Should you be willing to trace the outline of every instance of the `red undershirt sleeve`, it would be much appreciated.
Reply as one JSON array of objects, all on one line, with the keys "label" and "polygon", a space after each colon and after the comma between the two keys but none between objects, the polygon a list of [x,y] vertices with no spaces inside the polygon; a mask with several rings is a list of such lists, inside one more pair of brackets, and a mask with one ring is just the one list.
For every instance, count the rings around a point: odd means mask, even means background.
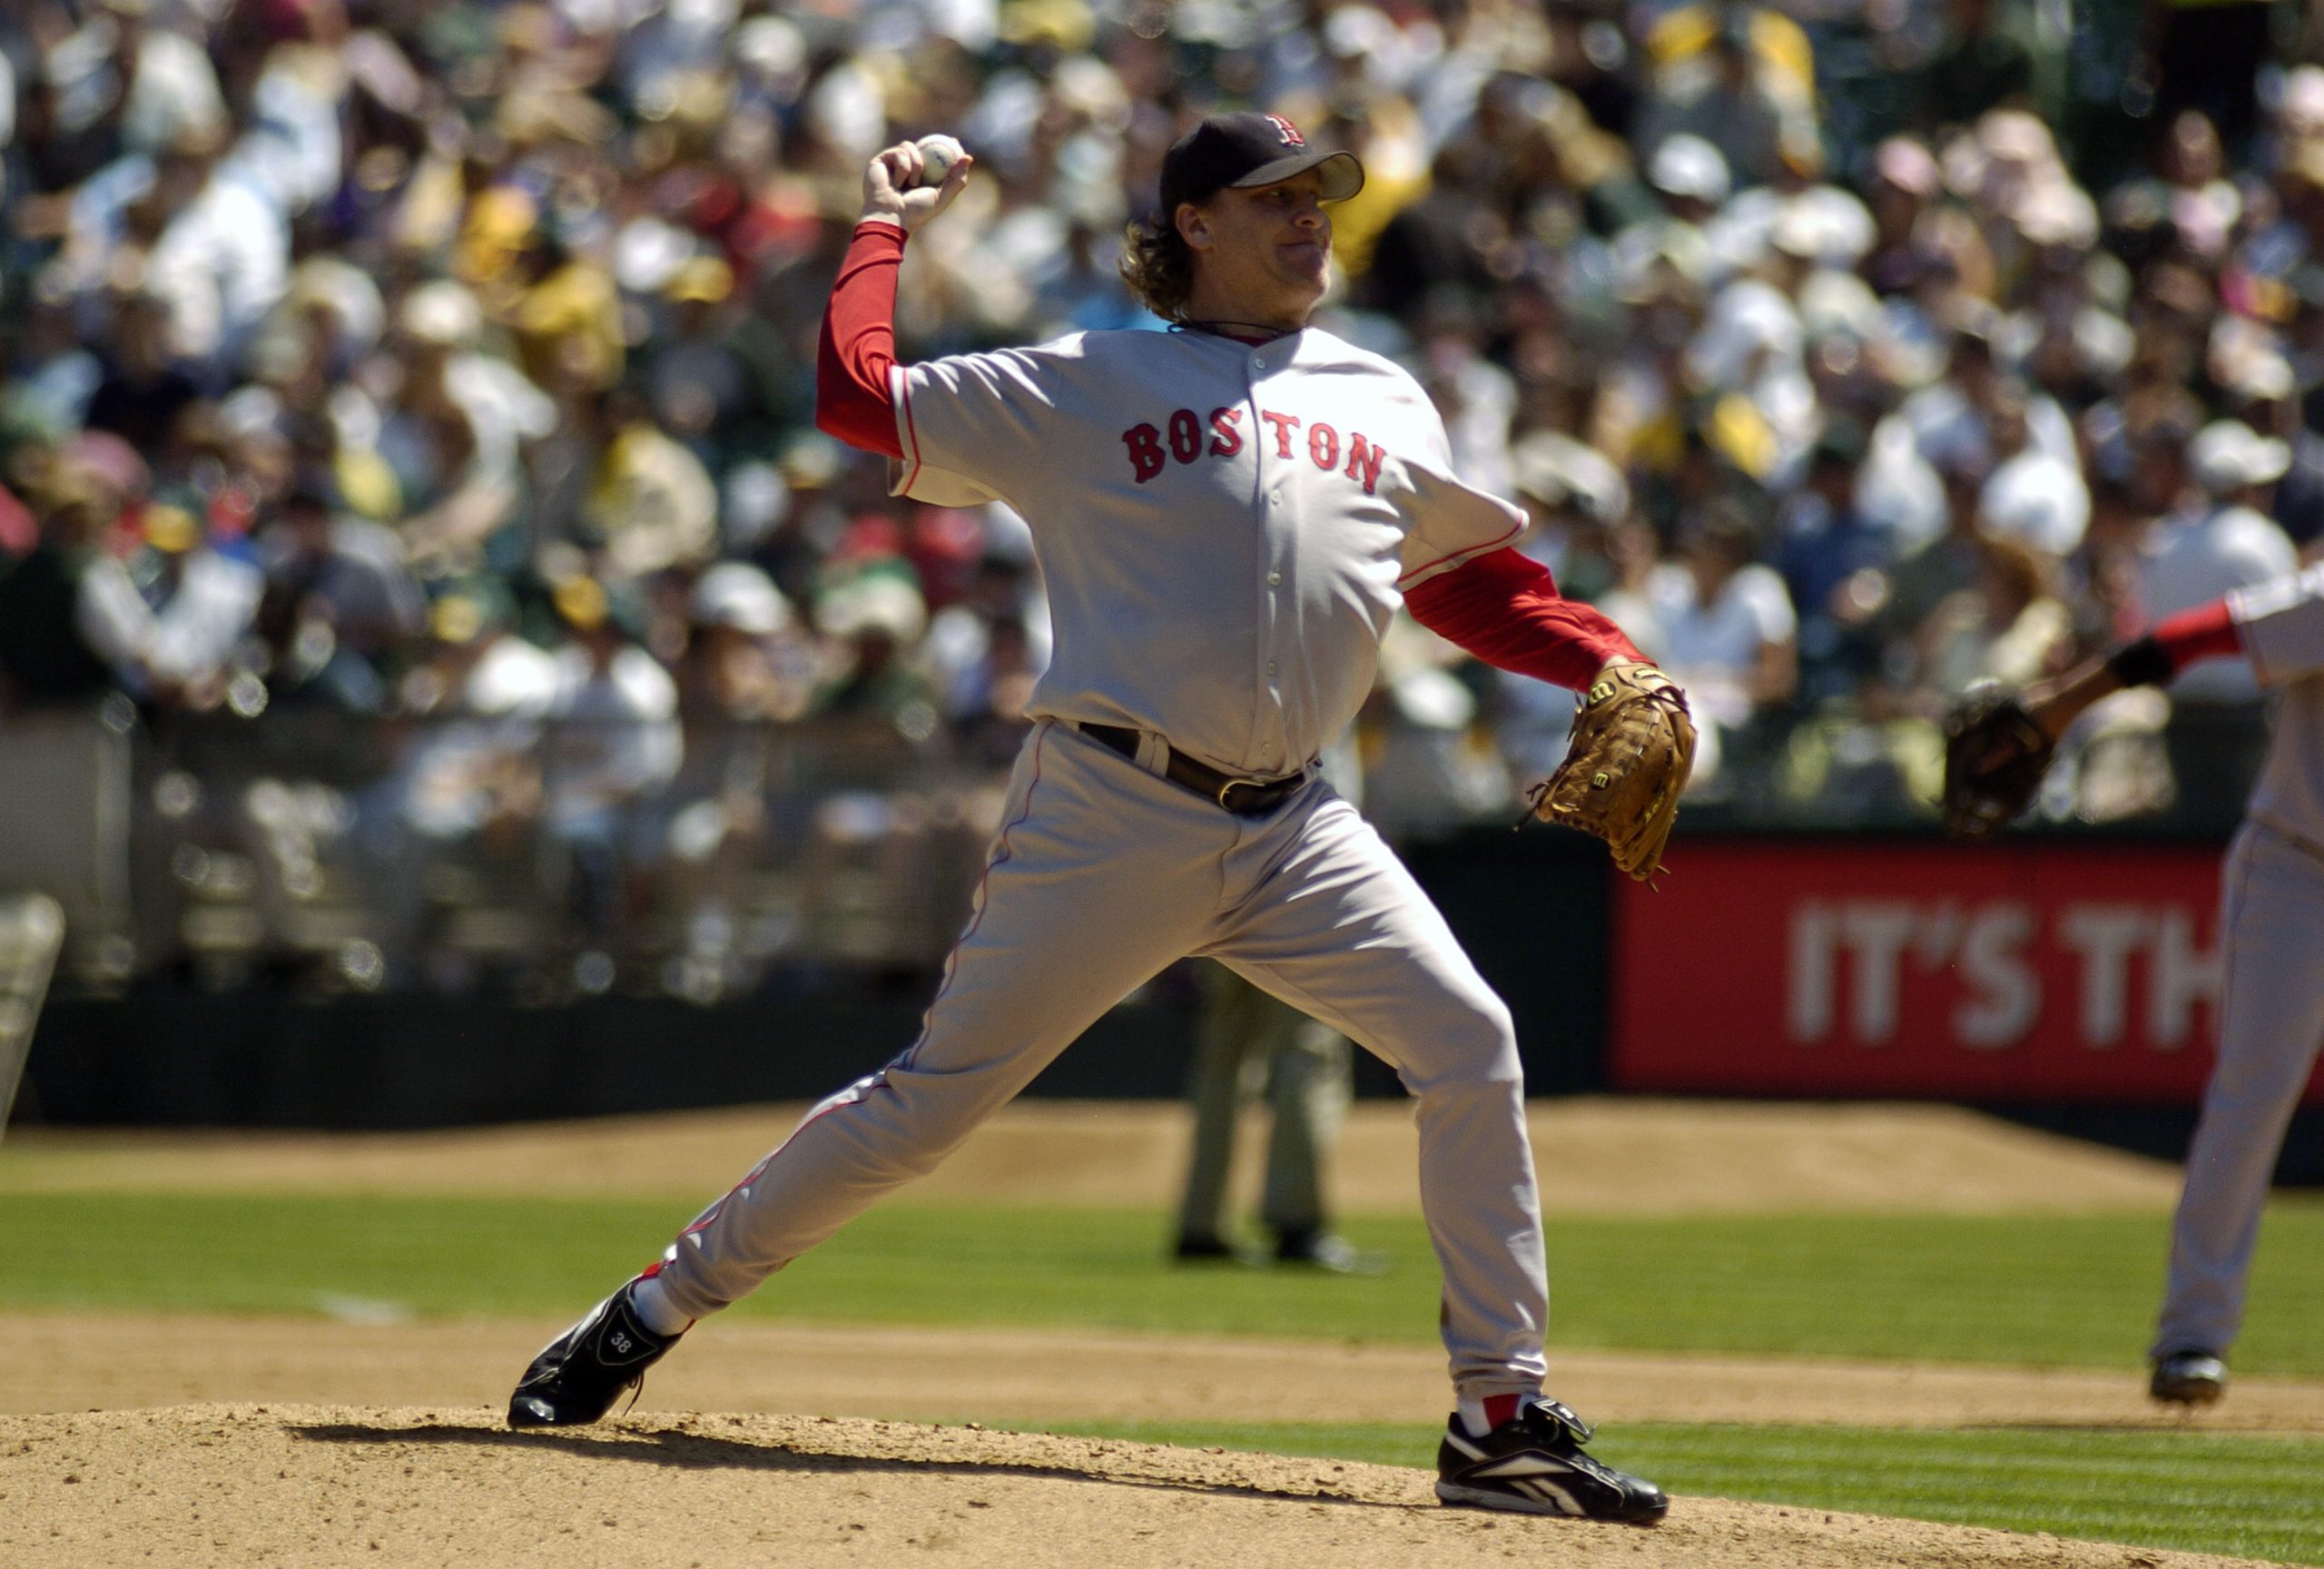
[{"label": "red undershirt sleeve", "polygon": [[2223,598],[2164,618],[2152,628],[2152,635],[2175,673],[2191,664],[2208,658],[2236,656],[2244,652],[2241,636]]},{"label": "red undershirt sleeve", "polygon": [[1595,607],[1561,596],[1550,570],[1513,548],[1505,548],[1477,558],[1406,591],[1405,604],[1419,623],[1489,665],[1575,690],[1586,690],[1607,661],[1617,658],[1645,659],[1620,627]]},{"label": "red undershirt sleeve", "polygon": [[821,430],[852,446],[901,459],[904,457],[889,387],[890,371],[895,367],[893,315],[896,284],[906,236],[897,225],[873,221],[859,223],[844,257],[822,321],[817,360],[816,424]]}]

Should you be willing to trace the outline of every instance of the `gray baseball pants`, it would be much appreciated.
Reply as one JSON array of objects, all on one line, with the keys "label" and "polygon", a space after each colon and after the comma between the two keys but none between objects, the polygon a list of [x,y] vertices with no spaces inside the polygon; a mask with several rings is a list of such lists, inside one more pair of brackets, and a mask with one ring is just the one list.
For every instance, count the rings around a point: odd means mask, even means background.
[{"label": "gray baseball pants", "polygon": [[2184,1186],[2175,1216],[2166,1293],[2152,1349],[2156,1356],[2188,1348],[2225,1355],[2241,1328],[2249,1273],[2278,1155],[2324,1035],[2324,860],[2262,823],[2246,822],[2231,845],[2222,877],[2221,942],[2228,956],[2220,1007],[2218,1054],[2187,1159]]},{"label": "gray baseball pants", "polygon": [[1524,1124],[1521,1073],[1511,1019],[1409,873],[1353,807],[1316,779],[1264,817],[1241,818],[1159,775],[1157,747],[1147,745],[1137,765],[1059,721],[1042,721],[1019,754],[985,878],[918,1040],[883,1070],[832,1095],[672,1245],[660,1273],[670,1307],[698,1318],[735,1301],[892,1189],[929,1171],[1120,999],[1180,957],[1207,954],[1389,1061],[1416,1101],[1423,1209],[1444,1280],[1442,1329],[1459,1396],[1534,1392],[1542,1379],[1547,1280],[1534,1170]]}]

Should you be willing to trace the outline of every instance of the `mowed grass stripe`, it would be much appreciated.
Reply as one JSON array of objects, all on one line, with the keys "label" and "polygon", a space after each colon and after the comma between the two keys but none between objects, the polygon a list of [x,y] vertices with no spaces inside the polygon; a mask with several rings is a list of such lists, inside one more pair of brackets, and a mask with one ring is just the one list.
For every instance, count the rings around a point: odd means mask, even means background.
[{"label": "mowed grass stripe", "polygon": [[2303,1563],[2324,1563],[2324,1509],[2319,1509],[2315,1479],[2324,1473],[2324,1443],[2314,1440],[2085,1430],[1915,1432],[1863,1429],[1649,1426],[1625,1427],[1601,1446],[1619,1463],[1633,1465],[1678,1489],[1733,1496]]},{"label": "mowed grass stripe", "polygon": [[[1934,1432],[1862,1428],[1633,1424],[1601,1432],[1591,1452],[1685,1495],[1730,1497],[1799,1507],[1897,1516],[2299,1564],[2324,1564],[2324,1511],[2315,1480],[2324,1474],[2324,1441],[2299,1438],[2077,1430]],[[1404,1425],[1066,1424],[1056,1430],[1146,1441],[1425,1467],[1433,1465],[1436,1429]]]},{"label": "mowed grass stripe", "polygon": [[[2160,1217],[2025,1218],[1804,1216],[1557,1222],[1551,1229],[1553,1339],[1559,1346],[2125,1367],[2142,1360],[2162,1282],[2166,1227]],[[313,1311],[328,1296],[389,1301],[423,1315],[567,1316],[653,1257],[692,1216],[689,1207],[563,1199],[27,1195],[0,1202],[0,1303],[21,1307],[97,1306],[238,1312]],[[895,1204],[876,1209],[736,1309],[748,1316],[853,1323],[1027,1324],[1410,1342],[1433,1338],[1440,1278],[1417,1220],[1357,1220],[1347,1229],[1394,1263],[1384,1278],[1349,1279],[1283,1270],[1174,1268],[1165,1261],[1162,1213],[934,1209]],[[2324,1202],[2312,1196],[2278,1199],[2265,1225],[2239,1373],[2324,1377]]]}]

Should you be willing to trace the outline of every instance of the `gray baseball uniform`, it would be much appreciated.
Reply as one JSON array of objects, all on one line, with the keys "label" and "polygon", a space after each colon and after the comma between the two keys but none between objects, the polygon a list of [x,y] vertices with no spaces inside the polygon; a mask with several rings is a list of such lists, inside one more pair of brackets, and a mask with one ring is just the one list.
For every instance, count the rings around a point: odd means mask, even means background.
[{"label": "gray baseball uniform", "polygon": [[2152,1351],[2158,1356],[2190,1348],[2224,1355],[2241,1327],[2249,1270],[2274,1166],[2289,1123],[2324,1039],[2324,563],[2230,595],[2226,599],[2256,676],[2282,695],[2265,764],[2223,871],[2221,931],[2227,960],[2219,1017],[2218,1056],[2187,1160],[2185,1185],[2175,1217],[2167,1289]]},{"label": "gray baseball uniform", "polygon": [[[1512,1021],[1423,892],[1370,825],[1308,765],[1347,725],[1371,686],[1378,643],[1406,588],[1515,538],[1522,514],[1453,478],[1443,423],[1419,385],[1390,361],[1312,329],[1256,346],[1204,332],[1079,334],[1044,347],[943,359],[896,370],[891,386],[909,493],[962,485],[1006,498],[1031,525],[1055,622],[1055,656],[1029,707],[1038,723],[1019,757],[982,885],[918,1040],[887,1068],[832,1097],[673,1246],[658,1274],[668,1304],[696,1317],[735,1300],[893,1188],[925,1172],[1125,994],[1183,955],[1209,955],[1390,1061],[1417,1101],[1423,1203],[1444,1280],[1443,1333],[1458,1392],[1472,1399],[1539,1387],[1548,1296],[1538,1202]],[[1168,776],[1171,748],[1226,775],[1263,782],[1307,770],[1300,786],[1264,814],[1242,816]]]},{"label": "gray baseball uniform", "polygon": [[[1253,986],[1221,965],[1201,965],[1201,1005],[1187,1088],[1193,1125],[1174,1253],[1204,1258],[1208,1248],[1227,1248],[1227,1197],[1237,1122],[1256,1075],[1263,1074],[1271,1117],[1259,1218],[1281,1248],[1315,1261],[1314,1248],[1330,1231],[1324,1169],[1353,1097],[1353,1047],[1344,1036]],[[1361,808],[1365,782],[1352,735],[1326,751],[1317,765],[1327,784]]]}]

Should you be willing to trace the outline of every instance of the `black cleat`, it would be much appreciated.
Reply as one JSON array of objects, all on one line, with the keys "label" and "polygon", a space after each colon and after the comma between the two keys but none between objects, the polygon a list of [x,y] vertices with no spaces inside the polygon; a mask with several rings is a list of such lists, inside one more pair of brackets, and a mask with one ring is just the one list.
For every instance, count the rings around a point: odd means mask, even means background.
[{"label": "black cleat", "polygon": [[681,1336],[660,1337],[645,1327],[631,1305],[634,1279],[599,1304],[542,1350],[529,1365],[512,1395],[507,1415],[508,1425],[517,1428],[585,1425],[602,1418],[625,1391],[641,1387],[645,1369],[664,1356]]},{"label": "black cleat", "polygon": [[1251,1266],[1261,1260],[1239,1245],[1214,1235],[1187,1233],[1179,1235],[1172,1248],[1170,1257],[1176,1264],[1195,1266],[1223,1265]]},{"label": "black cleat", "polygon": [[2190,1406],[2205,1406],[2217,1402],[2224,1393],[2228,1379],[2227,1365],[2218,1355],[2198,1348],[2187,1348],[2162,1355],[2156,1359],[2150,1383],[2150,1395],[2154,1400]]},{"label": "black cleat", "polygon": [[1521,1403],[1517,1415],[1480,1439],[1469,1436],[1457,1412],[1451,1419],[1439,1450],[1436,1494],[1443,1503],[1539,1515],[1563,1515],[1640,1525],[1659,1524],[1669,1508],[1669,1497],[1654,1484],[1612,1468],[1583,1452],[1593,1431],[1569,1406],[1535,1396]]},{"label": "black cleat", "polygon": [[1236,1261],[1238,1255],[1226,1241],[1216,1236],[1186,1233],[1179,1236],[1173,1248],[1173,1258],[1181,1262]]}]

